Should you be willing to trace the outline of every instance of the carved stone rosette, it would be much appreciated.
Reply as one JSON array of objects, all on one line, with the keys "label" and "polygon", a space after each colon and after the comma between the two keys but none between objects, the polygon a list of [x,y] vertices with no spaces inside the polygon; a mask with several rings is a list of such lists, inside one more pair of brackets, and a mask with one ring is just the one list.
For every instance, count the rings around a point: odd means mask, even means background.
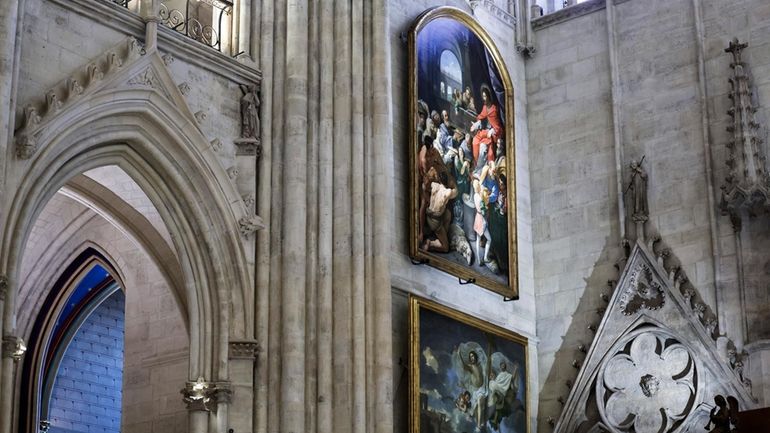
[{"label": "carved stone rosette", "polygon": [[688,415],[692,409],[696,396],[697,373],[692,353],[674,337],[660,329],[652,329],[633,332],[619,342],[618,349],[601,366],[596,387],[597,404],[604,423],[620,431],[646,432],[673,431]]},{"label": "carved stone rosette", "polygon": [[229,382],[207,382],[201,376],[195,382],[186,382],[185,387],[179,392],[183,395],[183,399],[189,411],[205,411],[216,412],[219,403],[230,403],[232,392]]}]

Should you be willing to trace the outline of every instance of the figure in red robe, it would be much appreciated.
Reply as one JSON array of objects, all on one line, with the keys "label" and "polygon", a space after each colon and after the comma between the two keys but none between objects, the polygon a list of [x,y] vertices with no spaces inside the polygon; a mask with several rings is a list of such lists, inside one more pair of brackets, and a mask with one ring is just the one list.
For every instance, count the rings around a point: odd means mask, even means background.
[{"label": "figure in red robe", "polygon": [[[473,154],[474,162],[478,165],[479,154],[482,148],[486,148],[486,155],[487,161],[493,161],[495,158],[495,144],[498,138],[503,138],[504,132],[497,105],[492,102],[490,88],[485,84],[481,86],[481,92],[483,103],[483,108],[477,117],[477,121],[471,128],[475,133],[473,140]],[[486,128],[482,128],[483,120],[486,120]]]}]

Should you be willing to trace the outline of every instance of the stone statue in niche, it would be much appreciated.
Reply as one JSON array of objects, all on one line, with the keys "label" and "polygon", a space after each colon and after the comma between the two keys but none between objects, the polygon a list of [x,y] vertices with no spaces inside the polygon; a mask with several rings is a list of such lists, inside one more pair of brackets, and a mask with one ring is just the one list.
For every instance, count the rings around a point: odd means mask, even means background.
[{"label": "stone statue in niche", "polygon": [[254,84],[240,85],[243,95],[240,101],[240,107],[242,120],[241,129],[241,138],[235,139],[236,151],[236,155],[247,155],[259,157],[261,153],[260,142],[260,121],[259,116],[260,100],[258,94],[258,86]]},{"label": "stone statue in niche", "polygon": [[632,161],[630,165],[631,173],[631,182],[629,186],[630,190],[633,191],[632,213],[631,214],[633,220],[638,223],[648,221],[649,213],[647,197],[647,191],[648,175],[642,166],[642,162]]},{"label": "stone statue in niche", "polygon": [[260,123],[259,114],[260,100],[257,93],[257,86],[252,84],[240,86],[243,93],[241,100],[241,113],[242,119],[241,138],[259,140],[260,130]]}]

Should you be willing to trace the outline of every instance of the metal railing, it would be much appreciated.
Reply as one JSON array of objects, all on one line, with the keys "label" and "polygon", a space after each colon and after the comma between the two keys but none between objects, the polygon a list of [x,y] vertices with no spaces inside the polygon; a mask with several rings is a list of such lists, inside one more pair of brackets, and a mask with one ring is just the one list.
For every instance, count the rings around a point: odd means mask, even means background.
[{"label": "metal railing", "polygon": [[[225,26],[230,27],[233,6],[231,1],[213,0],[167,0],[160,3],[160,19],[162,24],[192,39],[222,51],[222,36]],[[130,0],[112,0],[116,1],[132,1]]]},{"label": "metal railing", "polygon": [[[223,35],[231,32],[233,4],[231,0],[161,0],[159,14],[161,24],[196,41],[200,42],[222,52]],[[138,0],[103,0],[137,13]]]},{"label": "metal railing", "polygon": [[111,2],[117,5],[125,8],[128,9],[130,4],[132,0],[108,0]]}]

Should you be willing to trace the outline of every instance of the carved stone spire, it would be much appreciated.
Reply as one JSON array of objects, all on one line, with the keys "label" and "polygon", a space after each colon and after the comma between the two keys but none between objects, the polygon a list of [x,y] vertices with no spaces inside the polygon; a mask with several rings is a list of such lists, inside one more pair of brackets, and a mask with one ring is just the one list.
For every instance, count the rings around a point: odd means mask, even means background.
[{"label": "carved stone spire", "polygon": [[731,87],[729,98],[733,101],[728,113],[734,121],[725,129],[732,134],[731,140],[727,143],[728,155],[726,162],[729,172],[722,187],[722,198],[720,206],[724,214],[729,214],[734,217],[740,214],[740,209],[746,209],[754,214],[770,209],[770,179],[766,167],[766,159],[761,150],[762,140],[758,135],[760,127],[754,115],[757,110],[752,104],[751,97],[752,96],[750,79],[745,70],[745,64],[741,59],[742,50],[748,47],[748,43],[739,43],[738,39],[733,39],[725,50],[733,56],[733,61],[730,66],[733,70],[733,75],[729,80]]}]

